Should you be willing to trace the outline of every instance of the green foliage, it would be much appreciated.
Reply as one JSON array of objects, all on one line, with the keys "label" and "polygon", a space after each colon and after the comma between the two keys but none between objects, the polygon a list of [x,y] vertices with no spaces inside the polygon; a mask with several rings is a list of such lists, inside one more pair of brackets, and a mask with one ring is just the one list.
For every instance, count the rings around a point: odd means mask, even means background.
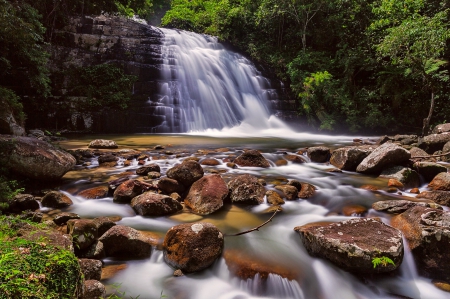
[{"label": "green foliage", "polygon": [[124,109],[126,108],[131,97],[132,84],[136,81],[136,77],[124,74],[122,69],[112,64],[102,64],[94,66],[69,70],[69,83],[67,96],[78,96],[87,97],[86,101],[79,103],[80,108],[89,110],[107,107],[109,108]]},{"label": "green foliage", "polygon": [[77,259],[72,252],[49,244],[43,239],[36,241],[31,241],[16,236],[18,228],[26,227],[29,229],[37,231],[45,229],[42,225],[36,225],[26,221],[11,217],[0,216],[0,286],[0,298],[4,299],[9,298],[13,299],[18,298],[31,298],[35,299],[42,298],[76,298],[81,283],[82,277],[80,267]]},{"label": "green foliage", "polygon": [[3,108],[7,111],[11,111],[15,119],[19,124],[24,125],[24,124],[26,117],[24,112],[23,111],[23,106],[21,102],[20,101],[20,97],[17,96],[14,91],[11,90],[0,86],[0,102]]},{"label": "green foliage", "polygon": [[385,267],[390,264],[393,264],[391,265],[395,266],[395,263],[389,257],[383,256],[381,257],[377,257],[372,259],[372,263],[374,268],[377,268],[379,266]]},{"label": "green foliage", "polygon": [[4,211],[8,209],[10,201],[18,194],[24,191],[24,189],[19,187],[19,183],[15,180],[10,180],[7,176],[3,175],[8,172],[4,169],[0,167],[0,215]]}]

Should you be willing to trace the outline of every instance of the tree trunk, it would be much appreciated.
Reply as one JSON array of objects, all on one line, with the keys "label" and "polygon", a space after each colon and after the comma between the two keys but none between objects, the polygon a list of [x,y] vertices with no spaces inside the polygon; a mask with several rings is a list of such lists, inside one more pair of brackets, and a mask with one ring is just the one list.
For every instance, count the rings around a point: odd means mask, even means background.
[{"label": "tree trunk", "polygon": [[431,100],[429,113],[427,117],[423,121],[422,138],[425,134],[425,132],[429,127],[430,120],[434,109],[435,103],[435,98],[433,90],[431,93]]}]

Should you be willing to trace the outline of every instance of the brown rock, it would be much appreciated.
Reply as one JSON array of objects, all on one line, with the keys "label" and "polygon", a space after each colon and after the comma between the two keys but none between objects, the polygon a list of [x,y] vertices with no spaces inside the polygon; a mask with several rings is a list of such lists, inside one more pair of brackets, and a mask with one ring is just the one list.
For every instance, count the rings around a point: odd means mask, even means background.
[{"label": "brown rock", "polygon": [[202,165],[209,166],[215,166],[220,165],[220,162],[217,160],[213,158],[207,158],[203,160],[202,160],[200,164]]},{"label": "brown rock", "polygon": [[416,198],[425,199],[431,200],[439,205],[450,206],[450,192],[448,191],[441,191],[437,190],[439,191],[424,191],[419,194]]},{"label": "brown rock", "polygon": [[138,231],[132,228],[120,225],[116,225],[110,229],[104,234],[98,240],[104,244],[106,256],[111,257],[120,257],[143,258],[147,258],[151,255],[151,251],[152,247],[151,240]]},{"label": "brown rock", "polygon": [[367,212],[367,208],[363,206],[359,205],[347,205],[342,208],[342,214],[346,216],[360,216],[366,213]]},{"label": "brown rock", "polygon": [[372,208],[377,211],[382,211],[387,213],[396,214],[402,213],[411,208],[417,206],[428,207],[442,209],[442,208],[437,205],[438,204],[423,202],[417,202],[406,200],[388,200],[386,201],[379,201],[372,204]]},{"label": "brown rock", "polygon": [[316,188],[312,185],[308,183],[302,183],[301,186],[301,188],[298,194],[298,197],[302,199],[306,199],[310,198],[314,196],[316,192]]},{"label": "brown rock", "polygon": [[255,150],[248,150],[236,158],[234,162],[238,165],[242,167],[261,167],[266,168],[270,167],[270,163],[263,157],[259,151]]},{"label": "brown rock", "polygon": [[99,260],[91,259],[87,259],[81,258],[83,259],[79,259],[79,264],[85,280],[91,280],[91,279],[95,280],[99,280],[101,279],[102,267],[102,262]]},{"label": "brown rock", "polygon": [[41,202],[44,207],[48,207],[58,209],[67,207],[73,204],[72,200],[69,197],[62,193],[57,191],[50,191],[52,192],[48,192],[42,199]]},{"label": "brown rock", "polygon": [[286,160],[296,164],[302,164],[308,161],[306,159],[304,156],[298,155],[285,155],[284,157]]},{"label": "brown rock", "polygon": [[113,141],[111,140],[98,139],[91,141],[88,146],[89,148],[102,149],[113,149],[118,148],[118,145]]},{"label": "brown rock", "polygon": [[363,185],[359,188],[374,192],[379,190],[379,188],[373,185]]},{"label": "brown rock", "polygon": [[337,149],[332,152],[330,159],[330,164],[340,169],[350,171],[355,171],[358,165],[374,150],[375,146],[351,146]]},{"label": "brown rock", "polygon": [[74,245],[77,250],[83,250],[91,246],[98,237],[97,227],[93,221],[89,219],[72,219],[67,222],[67,233],[72,236]]},{"label": "brown rock", "polygon": [[182,205],[177,201],[168,196],[151,192],[146,192],[132,199],[131,206],[136,213],[143,216],[161,216],[173,214],[183,209]]},{"label": "brown rock", "polygon": [[109,188],[108,186],[100,186],[96,187],[84,190],[78,193],[77,195],[83,197],[87,199],[96,199],[103,198],[108,196]]},{"label": "brown rock", "polygon": [[9,203],[8,211],[12,213],[20,214],[22,212],[27,210],[32,211],[39,209],[39,204],[37,200],[35,199],[33,195],[27,194],[19,194],[15,196],[14,197]]},{"label": "brown rock", "polygon": [[433,190],[450,191],[450,173],[440,173],[436,176],[435,176],[428,186],[430,188]]},{"label": "brown rock", "polygon": [[78,214],[65,212],[61,212],[56,215],[55,216],[53,220],[54,223],[58,225],[63,225],[67,223],[67,221],[71,220],[72,219],[80,219],[80,217]]},{"label": "brown rock", "polygon": [[[181,164],[177,165],[167,171],[167,177],[173,179],[177,181],[185,187],[188,188],[196,181],[203,177],[204,173],[203,169],[200,164],[194,161],[185,161]],[[172,191],[175,192],[177,191]]]},{"label": "brown rock", "polygon": [[440,173],[445,172],[447,172],[447,168],[443,165],[437,163],[431,162],[416,162],[415,164],[414,162],[414,167],[419,173],[419,174],[423,176],[427,182],[431,181],[434,177]]},{"label": "brown rock", "polygon": [[404,185],[399,181],[395,179],[389,179],[388,183],[388,187],[395,187],[401,190],[404,190]]},{"label": "brown rock", "polygon": [[98,234],[98,236],[101,236],[107,231],[111,228],[117,224],[110,218],[108,217],[96,217],[98,218],[94,218],[93,221],[96,226]]},{"label": "brown rock", "polygon": [[233,203],[248,204],[256,205],[264,202],[264,196],[266,191],[263,185],[259,183],[257,178],[253,176],[248,174],[244,174],[236,177],[229,182],[228,187],[230,190],[230,197]]},{"label": "brown rock", "polygon": [[279,185],[274,187],[276,188],[274,189],[281,191],[286,199],[287,200],[294,200],[298,198],[298,193],[299,193],[297,188],[291,185]]},{"label": "brown rock", "polygon": [[130,203],[133,198],[139,195],[148,190],[157,189],[152,185],[141,181],[135,180],[128,180],[119,185],[119,186],[115,191],[113,197],[113,202],[124,203]]},{"label": "brown rock", "polygon": [[421,193],[419,192],[421,191],[417,188],[414,188],[410,190],[410,193],[417,194]]},{"label": "brown rock", "polygon": [[86,280],[84,283],[84,291],[82,297],[81,295],[81,299],[95,299],[102,298],[105,296],[106,292],[105,286],[100,282],[96,280]]},{"label": "brown rock", "polygon": [[308,148],[307,152],[312,162],[323,163],[327,162],[330,158],[330,149],[327,147],[323,146],[319,146],[317,147],[312,147]]},{"label": "brown rock", "polygon": [[191,187],[187,196],[185,200],[185,204],[195,213],[201,215],[207,215],[212,213],[218,210],[223,206],[223,202],[227,196],[229,191],[227,186],[221,176],[217,174],[205,176],[194,183]]},{"label": "brown rock", "polygon": [[185,187],[182,185],[177,181],[173,179],[167,178],[163,178],[159,180],[158,185],[158,189],[160,189],[163,193],[167,194],[176,193],[182,193],[185,191]]},{"label": "brown rock", "polygon": [[379,174],[382,170],[395,165],[398,165],[409,160],[411,156],[409,152],[403,148],[395,144],[391,143],[385,143],[377,148],[360,163],[355,171],[362,173],[373,174]]},{"label": "brown rock", "polygon": [[137,169],[136,172],[137,175],[145,176],[149,174],[151,172],[155,172],[160,173],[160,167],[158,164],[154,163],[152,164],[146,165]]},{"label": "brown rock", "polygon": [[276,191],[272,190],[268,190],[266,193],[266,196],[268,204],[275,205],[280,205],[285,204],[285,202],[282,198]]},{"label": "brown rock", "polygon": [[275,162],[276,166],[286,166],[288,163],[288,161],[283,159],[279,159],[281,160],[278,160]]}]

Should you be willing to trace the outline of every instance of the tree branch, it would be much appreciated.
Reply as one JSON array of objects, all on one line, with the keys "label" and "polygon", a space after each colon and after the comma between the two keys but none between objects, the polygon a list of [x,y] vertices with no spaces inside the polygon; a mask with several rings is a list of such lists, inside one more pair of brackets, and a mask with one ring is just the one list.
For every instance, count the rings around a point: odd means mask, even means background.
[{"label": "tree branch", "polygon": [[260,228],[272,221],[272,220],[276,214],[280,211],[281,211],[280,207],[278,206],[276,211],[274,213],[267,221],[256,227],[252,229],[238,233],[229,235],[227,234],[225,234],[225,237],[236,236],[237,236],[249,233],[253,231],[259,231]]}]

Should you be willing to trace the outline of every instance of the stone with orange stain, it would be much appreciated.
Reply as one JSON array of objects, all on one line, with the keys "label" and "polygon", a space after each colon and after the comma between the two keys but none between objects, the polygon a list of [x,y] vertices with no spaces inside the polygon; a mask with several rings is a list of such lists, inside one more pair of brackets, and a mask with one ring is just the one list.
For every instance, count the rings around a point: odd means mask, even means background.
[{"label": "stone with orange stain", "polygon": [[376,186],[367,184],[365,185],[363,185],[359,188],[366,190],[374,192],[379,190],[380,189]]},{"label": "stone with orange stain", "polygon": [[87,199],[96,199],[103,198],[108,196],[108,192],[109,190],[108,186],[104,185],[105,186],[99,186],[87,189],[80,192],[76,195],[83,197]]},{"label": "stone with orange stain", "polygon": [[428,186],[430,188],[433,190],[450,191],[450,173],[447,173],[441,172],[433,178],[433,179]]},{"label": "stone with orange stain", "polygon": [[124,270],[128,268],[127,264],[123,263],[124,264],[117,264],[107,265],[102,268],[101,279],[102,280],[107,280],[112,278],[118,274],[119,272]]},{"label": "stone with orange stain", "polygon": [[202,160],[200,164],[202,165],[209,166],[215,166],[220,165],[220,162],[217,160],[213,158],[207,158],[203,160]]},{"label": "stone with orange stain", "polygon": [[366,213],[367,212],[367,208],[363,206],[359,205],[347,205],[342,208],[342,214],[346,216],[362,215]]},{"label": "stone with orange stain", "polygon": [[388,182],[388,187],[395,187],[401,190],[405,189],[404,188],[404,185],[399,181],[395,179],[389,179]]},{"label": "stone with orange stain", "polygon": [[283,159],[279,159],[281,160],[278,160],[275,162],[276,166],[284,166],[288,164],[288,161]]},{"label": "stone with orange stain", "polygon": [[420,194],[420,192],[419,188],[414,188],[410,190],[410,193],[416,194]]}]

